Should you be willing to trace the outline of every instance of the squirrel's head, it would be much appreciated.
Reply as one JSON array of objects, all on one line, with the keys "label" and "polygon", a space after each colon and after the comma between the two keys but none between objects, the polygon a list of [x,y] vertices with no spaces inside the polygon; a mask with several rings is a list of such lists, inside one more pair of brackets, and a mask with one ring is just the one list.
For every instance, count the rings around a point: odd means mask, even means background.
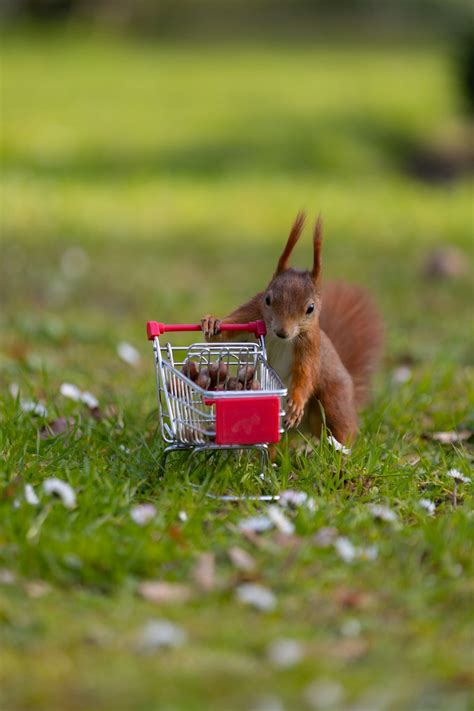
[{"label": "squirrel's head", "polygon": [[300,271],[289,267],[289,259],[293,249],[301,234],[303,228],[305,217],[304,213],[299,213],[293,225],[286,245],[280,258],[274,275],[263,295],[263,312],[268,331],[282,339],[291,340],[313,328],[319,317],[321,303],[320,294],[321,246],[322,236],[322,221],[319,216],[314,229],[313,242],[313,266],[311,270]]}]

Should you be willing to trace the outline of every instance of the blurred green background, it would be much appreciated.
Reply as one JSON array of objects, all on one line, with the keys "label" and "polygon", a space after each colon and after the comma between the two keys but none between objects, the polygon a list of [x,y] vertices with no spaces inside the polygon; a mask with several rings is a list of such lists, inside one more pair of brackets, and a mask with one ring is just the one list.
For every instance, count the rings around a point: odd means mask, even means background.
[{"label": "blurred green background", "polygon": [[[6,697],[15,708],[151,708],[159,687],[169,708],[200,709],[212,686],[209,708],[246,708],[255,689],[277,690],[292,708],[301,708],[301,689],[323,665],[324,673],[342,676],[351,699],[369,698],[375,679],[380,680],[378,704],[388,678],[395,701],[382,708],[468,709],[468,579],[459,573],[468,562],[468,515],[461,506],[452,514],[449,486],[431,481],[449,466],[469,466],[460,445],[446,454],[426,438],[426,431],[472,425],[472,275],[473,242],[472,169],[473,51],[469,2],[343,0],[339,2],[192,2],[4,0],[1,5],[1,135],[0,384],[4,392],[18,382],[22,395],[46,402],[51,417],[73,416],[81,436],[41,440],[41,421],[20,413],[8,393],[0,404],[4,450],[0,561],[23,578],[0,599],[0,618],[6,622],[9,644],[0,663]],[[152,360],[144,329],[146,319],[193,322],[209,311],[221,316],[266,285],[297,210],[325,217],[324,276],[366,284],[375,295],[386,319],[387,345],[374,405],[364,417],[358,452],[343,477],[321,453],[291,486],[319,487],[317,517],[298,522],[300,535],[311,535],[322,524],[381,541],[386,550],[368,574],[327,557],[314,568],[314,548],[292,565],[287,549],[257,550],[259,571],[281,592],[283,612],[262,623],[218,592],[170,614],[190,628],[194,645],[165,659],[158,677],[154,657],[144,661],[127,647],[132,627],[161,612],[135,596],[135,582],[148,576],[187,580],[194,550],[214,548],[221,563],[234,533],[227,525],[242,513],[213,509],[156,478],[157,437]],[[369,631],[368,656],[339,657],[337,593],[362,584],[379,596],[376,608],[356,610]],[[52,474],[68,479],[79,489],[78,512],[12,507],[8,486],[23,479],[36,485]],[[285,675],[268,667],[260,652],[272,635],[315,634],[305,668]],[[405,527],[386,537],[367,520],[363,502],[382,498],[401,510]],[[100,399],[102,414],[97,422],[57,393],[65,380],[91,391]],[[129,504],[148,497],[159,504],[161,517],[151,532],[130,523]],[[427,489],[441,507],[441,515],[425,522],[416,506]],[[119,360],[115,348],[125,339],[143,355],[135,369]],[[54,591],[35,601],[21,587],[28,578],[45,581]],[[309,229],[294,256],[297,267],[310,264]],[[409,366],[408,384],[398,391],[392,375],[398,366]],[[191,527],[176,534],[177,511],[188,510]],[[405,462],[418,451],[423,459],[416,477]],[[229,587],[234,574],[221,566]]]},{"label": "blurred green background", "polygon": [[[32,0],[4,5],[1,150],[2,160],[2,318],[13,331],[31,319],[74,319],[77,328],[95,332],[97,340],[126,331],[138,341],[145,318],[194,320],[210,310],[222,314],[265,285],[296,210],[321,211],[326,224],[325,275],[361,281],[375,289],[387,316],[389,339],[402,351],[408,348],[424,354],[442,348],[465,354],[466,341],[451,338],[468,325],[468,279],[434,285],[422,273],[432,249],[458,246],[464,263],[471,244],[471,208],[470,39],[465,29],[469,3],[458,2],[375,3],[360,1],[336,3],[233,3],[69,2],[65,0]],[[308,263],[308,240],[296,256],[298,264]]]}]

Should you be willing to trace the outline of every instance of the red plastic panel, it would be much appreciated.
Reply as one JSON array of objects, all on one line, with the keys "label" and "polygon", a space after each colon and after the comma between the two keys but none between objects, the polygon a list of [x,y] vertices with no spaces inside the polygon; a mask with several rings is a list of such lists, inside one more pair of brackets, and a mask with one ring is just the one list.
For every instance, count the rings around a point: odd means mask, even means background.
[{"label": "red plastic panel", "polygon": [[230,444],[241,445],[278,442],[280,437],[279,430],[279,416],[280,402],[278,396],[258,397],[219,399],[215,401],[216,411],[216,443],[221,445]]}]

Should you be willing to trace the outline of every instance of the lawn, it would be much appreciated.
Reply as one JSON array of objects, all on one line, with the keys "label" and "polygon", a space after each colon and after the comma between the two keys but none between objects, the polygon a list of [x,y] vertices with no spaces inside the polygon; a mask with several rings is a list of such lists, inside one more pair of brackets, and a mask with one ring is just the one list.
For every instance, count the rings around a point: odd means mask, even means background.
[{"label": "lawn", "polygon": [[[419,182],[406,171],[412,147],[447,140],[462,122],[448,47],[156,44],[71,29],[40,35],[28,29],[2,35],[1,217],[0,478],[0,706],[5,709],[196,710],[398,709],[467,711],[473,704],[473,548],[472,485],[447,474],[471,478],[473,417],[472,322],[472,182],[466,177],[442,184]],[[363,414],[360,435],[349,456],[314,443],[312,455],[290,455],[283,445],[274,474],[279,489],[306,492],[307,502],[283,512],[290,526],[249,534],[239,525],[250,516],[269,514],[266,503],[226,504],[200,495],[185,484],[182,460],[159,476],[160,439],[156,409],[152,355],[144,334],[145,320],[193,321],[210,311],[221,315],[266,285],[297,209],[303,207],[325,218],[324,275],[364,283],[375,293],[386,322],[386,348],[372,403]],[[463,270],[453,279],[426,279],[422,268],[431,250],[449,245],[460,250]],[[72,509],[44,492],[42,482],[54,476],[70,484],[77,494]],[[215,476],[215,491],[230,474],[235,488],[258,493],[256,478],[240,483],[244,465],[234,464]],[[62,383],[72,383],[100,400],[95,411],[59,393]],[[238,598],[249,582],[269,590],[260,610]],[[125,340],[139,350],[140,360],[134,367],[118,357],[117,345]],[[134,521],[137,504],[154,504],[157,513],[143,526]],[[309,233],[296,250],[296,265],[309,264]],[[69,417],[67,430],[55,436],[44,425]],[[438,432],[457,433],[447,445],[435,438]],[[44,405],[48,414],[28,411],[28,401]],[[39,501],[29,504],[24,495],[28,483]],[[148,581],[170,583],[179,587],[147,586]],[[382,521],[371,506],[382,505]],[[167,633],[171,646],[159,647]]]}]

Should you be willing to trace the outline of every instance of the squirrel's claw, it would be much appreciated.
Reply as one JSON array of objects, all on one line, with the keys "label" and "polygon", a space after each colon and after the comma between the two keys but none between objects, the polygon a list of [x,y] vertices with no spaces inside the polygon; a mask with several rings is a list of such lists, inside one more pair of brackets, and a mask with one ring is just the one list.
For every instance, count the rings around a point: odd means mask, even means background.
[{"label": "squirrel's claw", "polygon": [[287,410],[285,419],[284,424],[286,429],[289,429],[293,427],[297,427],[301,421],[304,413],[304,404],[289,398],[287,402]]},{"label": "squirrel's claw", "polygon": [[201,328],[207,341],[220,333],[220,320],[208,315],[201,319]]}]

